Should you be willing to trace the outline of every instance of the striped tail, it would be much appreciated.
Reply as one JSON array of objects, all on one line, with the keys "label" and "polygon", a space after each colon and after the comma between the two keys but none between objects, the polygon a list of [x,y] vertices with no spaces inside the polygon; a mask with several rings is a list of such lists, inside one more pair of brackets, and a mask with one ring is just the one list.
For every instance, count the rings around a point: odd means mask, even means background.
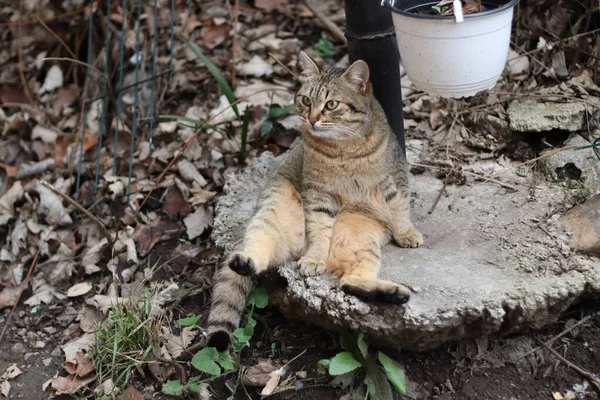
[{"label": "striped tail", "polygon": [[207,347],[214,347],[219,351],[227,350],[232,342],[233,337],[232,333],[239,325],[245,309],[247,298],[253,286],[252,278],[240,275],[231,270],[229,266],[225,264],[220,268],[215,277],[215,283],[212,296],[212,305],[208,320],[208,340]]}]

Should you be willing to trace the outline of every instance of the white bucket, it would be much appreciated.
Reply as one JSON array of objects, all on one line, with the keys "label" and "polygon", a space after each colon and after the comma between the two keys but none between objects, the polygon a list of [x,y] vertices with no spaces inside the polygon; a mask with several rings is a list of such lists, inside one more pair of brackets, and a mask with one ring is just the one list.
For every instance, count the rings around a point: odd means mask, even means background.
[{"label": "white bucket", "polygon": [[[400,56],[408,76],[416,88],[437,96],[457,98],[472,96],[481,91],[493,88],[503,71],[508,55],[514,6],[520,0],[484,0],[483,5],[491,9],[478,13],[464,15],[464,20],[460,22],[453,16],[441,16],[417,14],[411,11],[417,9],[428,9],[440,1],[414,0],[384,0],[392,13]],[[497,4],[507,3],[498,8]]]}]

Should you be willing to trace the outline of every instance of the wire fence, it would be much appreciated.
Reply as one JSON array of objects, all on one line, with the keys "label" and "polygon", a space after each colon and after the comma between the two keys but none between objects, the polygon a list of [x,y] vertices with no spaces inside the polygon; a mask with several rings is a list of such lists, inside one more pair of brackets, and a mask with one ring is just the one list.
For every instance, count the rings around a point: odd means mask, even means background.
[{"label": "wire fence", "polygon": [[[153,136],[157,114],[157,95],[160,90],[164,91],[173,83],[176,0],[86,0],[84,4],[87,22],[86,55],[86,78],[83,90],[80,131],[76,155],[76,176],[74,198],[80,201],[85,147],[91,136],[97,135],[96,160],[94,175],[94,204],[98,192],[101,176],[109,170],[112,176],[127,176],[127,201],[132,192],[132,178],[134,163],[134,154],[145,144],[147,154],[151,155],[154,149]],[[192,0],[187,0],[187,14],[191,15],[194,5]],[[161,57],[168,57],[168,62],[161,68],[157,61]],[[106,168],[106,158],[112,159],[110,167]],[[123,141],[129,136],[128,144]],[[168,4],[169,12],[164,8]]]}]

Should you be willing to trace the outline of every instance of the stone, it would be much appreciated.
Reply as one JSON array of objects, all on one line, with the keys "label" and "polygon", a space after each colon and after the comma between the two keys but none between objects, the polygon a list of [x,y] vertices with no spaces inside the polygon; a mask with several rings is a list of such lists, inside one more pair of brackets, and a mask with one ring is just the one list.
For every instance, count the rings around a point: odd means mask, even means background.
[{"label": "stone", "polygon": [[521,132],[544,132],[556,129],[574,132],[584,130],[586,126],[586,109],[585,105],[579,102],[556,103],[550,102],[543,103],[532,100],[515,100],[509,104],[507,112],[511,130]]},{"label": "stone", "polygon": [[[564,201],[565,194],[561,188],[551,186],[537,191],[532,200],[527,179],[514,174],[507,178],[518,190],[512,191],[491,183],[475,182],[464,186],[449,185],[433,213],[428,213],[442,186],[442,182],[427,172],[412,178],[414,223],[425,236],[425,244],[419,249],[402,249],[390,244],[384,248],[380,276],[419,289],[404,306],[363,301],[340,290],[334,280],[327,275],[305,278],[300,275],[296,264],[291,261],[263,279],[263,285],[270,290],[270,303],[278,307],[289,318],[298,319],[333,330],[350,329],[365,333],[373,343],[416,350],[435,347],[447,342],[495,333],[508,334],[541,327],[553,322],[571,305],[585,298],[600,294],[600,263],[588,255],[571,252],[568,235],[556,214],[548,216],[548,211],[555,209]],[[237,245],[249,220],[255,211],[259,196],[282,157],[276,158],[265,152],[252,167],[237,175],[230,175],[217,205],[213,236],[218,247],[227,253]]]},{"label": "stone", "polygon": [[572,234],[570,243],[572,248],[577,251],[600,255],[600,195],[596,194],[588,199],[583,203],[575,206],[571,210],[567,211],[561,219],[568,229]]},{"label": "stone", "polygon": [[552,154],[553,150],[547,150],[541,154],[542,158],[538,162],[541,170],[552,180],[556,182],[563,182],[576,181],[580,182],[589,194],[600,193],[600,162],[591,148],[577,150],[574,148],[590,145],[590,142],[586,140],[577,134],[572,134],[563,145],[566,147],[575,147]]},{"label": "stone", "polygon": [[11,353],[16,356],[20,356],[24,355],[27,351],[27,350],[24,344],[19,342],[18,342],[11,346]]}]

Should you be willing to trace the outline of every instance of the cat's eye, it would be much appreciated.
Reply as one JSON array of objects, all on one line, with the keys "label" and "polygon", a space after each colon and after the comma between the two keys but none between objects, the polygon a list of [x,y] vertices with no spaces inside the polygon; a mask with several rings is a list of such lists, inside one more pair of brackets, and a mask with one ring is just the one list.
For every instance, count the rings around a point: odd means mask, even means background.
[{"label": "cat's eye", "polygon": [[326,103],[325,107],[329,110],[332,110],[338,107],[339,103],[339,101],[334,100],[330,100]]},{"label": "cat's eye", "polygon": [[309,107],[311,105],[311,101],[309,97],[305,96],[301,96],[301,103],[305,106]]}]

